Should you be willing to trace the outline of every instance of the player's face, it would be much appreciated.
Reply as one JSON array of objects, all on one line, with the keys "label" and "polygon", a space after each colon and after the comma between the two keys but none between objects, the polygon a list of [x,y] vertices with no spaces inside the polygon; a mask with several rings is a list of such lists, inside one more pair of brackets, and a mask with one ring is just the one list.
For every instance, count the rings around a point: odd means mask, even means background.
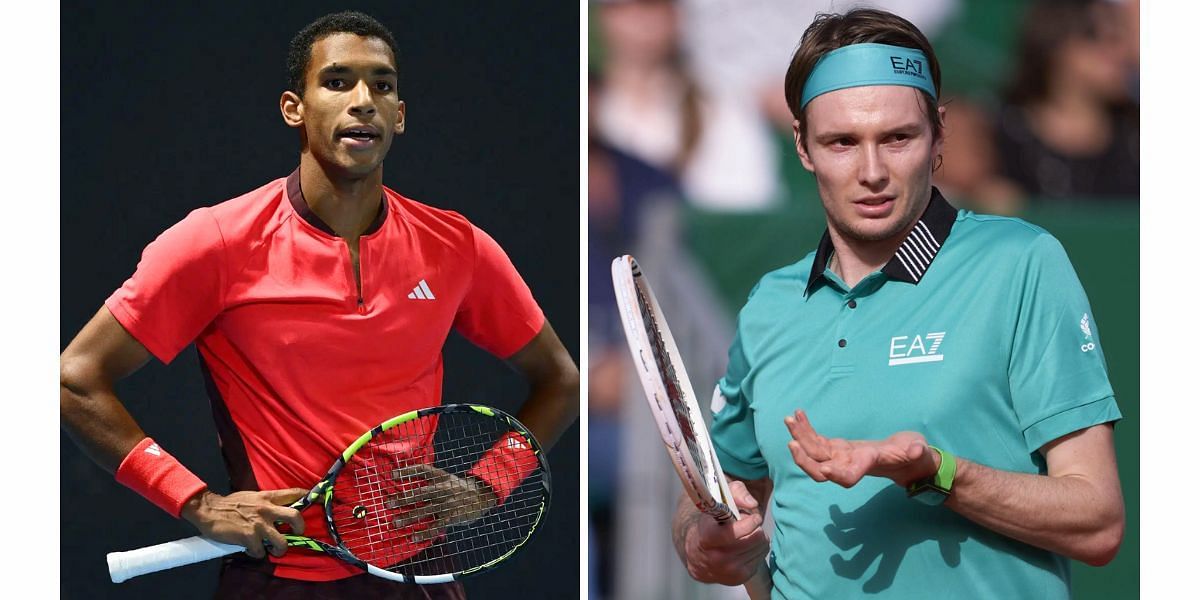
[{"label": "player's face", "polygon": [[347,33],[336,33],[320,39],[313,44],[310,62],[305,77],[305,93],[294,108],[300,118],[296,126],[302,126],[306,147],[322,165],[352,177],[370,174],[381,165],[395,135],[404,132],[404,104],[398,97],[395,64],[390,48],[380,39]]},{"label": "player's face", "polygon": [[799,143],[798,123],[796,127],[797,148],[803,167],[814,173],[830,227],[848,241],[875,242],[894,239],[905,234],[921,215],[929,198],[934,159],[942,150],[942,139],[935,140],[919,91],[908,86],[866,86],[839,90],[816,97],[807,105],[807,149]]}]

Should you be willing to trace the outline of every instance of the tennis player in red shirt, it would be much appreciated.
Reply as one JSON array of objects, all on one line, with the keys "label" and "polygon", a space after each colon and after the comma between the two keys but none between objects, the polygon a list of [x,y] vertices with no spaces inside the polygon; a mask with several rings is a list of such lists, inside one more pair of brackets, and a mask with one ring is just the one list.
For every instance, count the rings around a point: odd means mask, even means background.
[{"label": "tennis player in red shirt", "polygon": [[[364,575],[349,565],[316,553],[290,552],[274,523],[281,522],[309,535],[326,535],[320,510],[302,514],[288,507],[325,473],[331,459],[363,431],[396,414],[441,403],[442,347],[451,329],[516,367],[529,380],[530,395],[517,416],[547,448],[578,418],[578,369],[506,255],[494,240],[459,214],[415,202],[382,185],[382,164],[394,137],[405,129],[405,106],[397,94],[396,43],[388,30],[366,14],[348,12],[323,16],[296,35],[289,50],[290,88],[279,99],[283,120],[301,134],[301,159],[296,171],[233,200],[196,210],[148,245],[133,276],[109,298],[61,355],[61,415],[63,427],[91,458],[158,506],[191,522],[205,537],[245,546],[249,557],[226,559],[217,596],[266,598],[273,594],[458,598],[464,595],[458,583],[418,588]],[[217,495],[141,430],[115,395],[114,384],[154,357],[166,363],[195,341],[235,493]],[[492,504],[498,491],[471,479],[454,481]]]}]

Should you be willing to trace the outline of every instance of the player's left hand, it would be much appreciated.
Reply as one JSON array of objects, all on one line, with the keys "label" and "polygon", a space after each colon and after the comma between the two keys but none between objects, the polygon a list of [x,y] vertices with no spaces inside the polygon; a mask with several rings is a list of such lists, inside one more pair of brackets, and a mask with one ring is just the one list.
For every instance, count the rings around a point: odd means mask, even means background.
[{"label": "player's left hand", "polygon": [[495,492],[487,484],[470,477],[459,477],[430,465],[412,465],[394,471],[392,475],[395,480],[402,482],[409,491],[404,494],[391,497],[386,503],[389,508],[401,510],[403,514],[394,521],[397,528],[404,528],[416,525],[422,526],[412,536],[412,541],[418,543],[434,539],[442,535],[447,527],[479,519],[498,502]]},{"label": "player's left hand", "polygon": [[922,434],[908,431],[896,433],[883,440],[848,440],[840,438],[827,438],[817,433],[803,411],[796,411],[795,415],[783,419],[793,439],[788,445],[795,463],[815,481],[831,481],[848,488],[854,486],[865,476],[885,477],[902,486],[934,474],[938,467],[938,455],[930,449]]}]

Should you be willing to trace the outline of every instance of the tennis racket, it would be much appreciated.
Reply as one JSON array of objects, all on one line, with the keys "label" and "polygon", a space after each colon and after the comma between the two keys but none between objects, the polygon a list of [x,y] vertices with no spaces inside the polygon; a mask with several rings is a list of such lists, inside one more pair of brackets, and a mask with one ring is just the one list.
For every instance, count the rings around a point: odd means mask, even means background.
[{"label": "tennis racket", "polygon": [[[687,494],[699,510],[722,524],[741,518],[716,455],[677,346],[649,283],[632,256],[624,255],[613,260],[612,277],[622,323],[640,381],[668,454]],[[769,599],[772,586],[765,562],[744,586],[753,600]]]},{"label": "tennis racket", "polygon": [[[388,580],[421,584],[443,583],[488,571],[512,556],[533,536],[549,507],[551,487],[549,467],[537,441],[519,421],[502,411],[480,405],[448,404],[409,412],[388,420],[360,436],[335,461],[325,476],[291,507],[302,510],[314,505],[322,506],[332,544],[309,537],[287,534],[288,545],[327,554]],[[107,558],[112,581],[118,583],[139,575],[212,559],[245,550],[242,546],[222,543],[198,536],[125,552],[109,553]]]}]

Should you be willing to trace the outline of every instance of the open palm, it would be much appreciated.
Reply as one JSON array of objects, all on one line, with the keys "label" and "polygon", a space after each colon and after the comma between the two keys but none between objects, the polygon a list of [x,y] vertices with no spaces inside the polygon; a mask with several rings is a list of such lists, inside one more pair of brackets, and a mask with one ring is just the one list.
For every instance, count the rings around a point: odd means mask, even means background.
[{"label": "open palm", "polygon": [[852,487],[865,476],[885,477],[903,486],[936,472],[936,464],[924,438],[920,433],[908,431],[896,433],[883,440],[848,440],[840,438],[828,438],[817,433],[803,411],[797,411],[794,417],[785,418],[785,422],[793,438],[788,445],[796,464],[816,481],[832,481],[844,487]]}]

